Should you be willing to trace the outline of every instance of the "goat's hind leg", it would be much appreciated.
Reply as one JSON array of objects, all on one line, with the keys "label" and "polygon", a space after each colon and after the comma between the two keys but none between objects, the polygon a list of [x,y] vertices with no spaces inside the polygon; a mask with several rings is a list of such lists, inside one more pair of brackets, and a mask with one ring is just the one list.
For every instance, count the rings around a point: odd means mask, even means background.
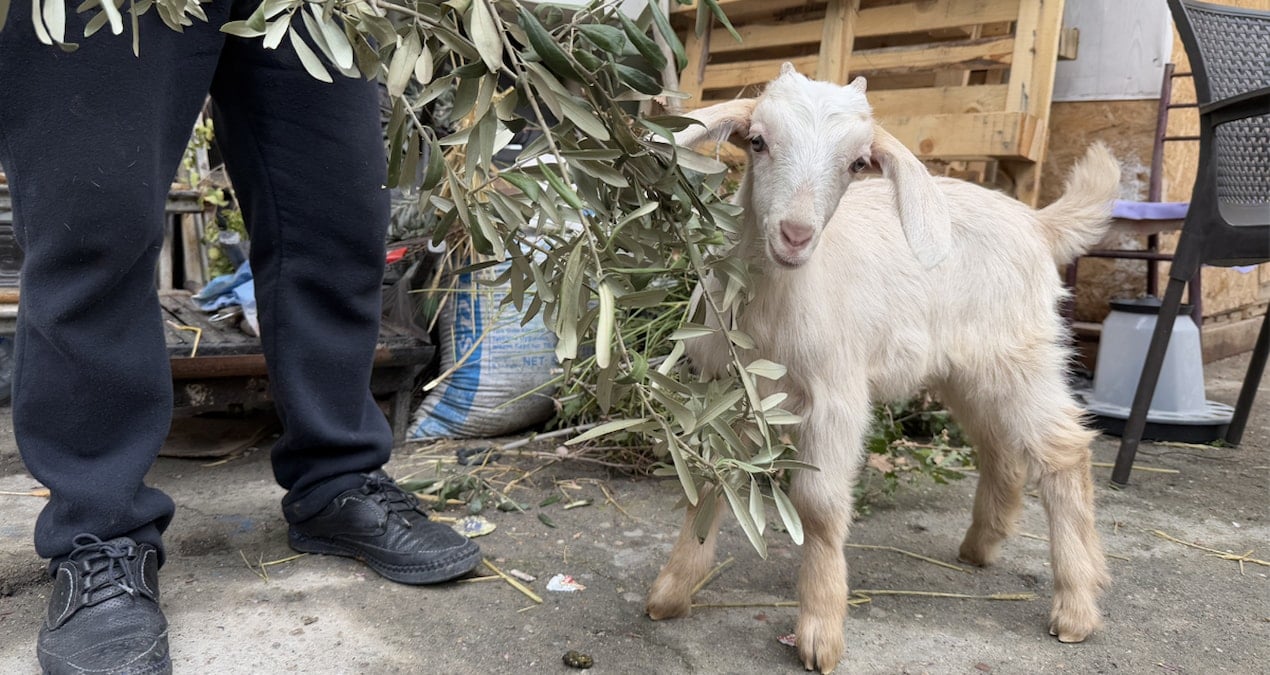
[{"label": "goat's hind leg", "polygon": [[1038,446],[1035,455],[1030,454],[1042,501],[1047,512],[1055,590],[1050,621],[1050,633],[1063,642],[1081,642],[1102,624],[1097,601],[1101,592],[1110,582],[1100,541],[1094,526],[1093,490],[1089,444],[1094,434],[1080,426],[1076,405],[1069,398],[1061,409],[1062,420],[1050,427],[1045,444]]},{"label": "goat's hind leg", "polygon": [[[652,585],[646,604],[646,611],[650,618],[657,620],[687,616],[690,612],[693,590],[709,571],[714,562],[719,516],[722,500],[715,499],[713,505],[689,506],[686,510],[684,522],[677,540],[672,549],[669,560]],[[697,539],[695,523],[699,515],[709,519],[705,541]],[[702,513],[701,508],[709,508],[709,513]]]},{"label": "goat's hind leg", "polygon": [[1109,580],[1099,539],[1094,524],[1093,492],[1089,445],[1094,435],[1079,424],[1079,412],[1066,387],[1060,368],[1035,367],[1015,369],[1016,378],[998,376],[974,390],[975,395],[955,397],[974,401],[973,409],[962,412],[971,436],[979,442],[980,485],[977,490],[973,523],[960,549],[961,558],[981,565],[992,561],[1004,536],[1012,530],[1019,506],[1024,466],[1037,482],[1048,520],[1054,587],[1050,632],[1064,642],[1080,642],[1102,623],[1096,600]]}]

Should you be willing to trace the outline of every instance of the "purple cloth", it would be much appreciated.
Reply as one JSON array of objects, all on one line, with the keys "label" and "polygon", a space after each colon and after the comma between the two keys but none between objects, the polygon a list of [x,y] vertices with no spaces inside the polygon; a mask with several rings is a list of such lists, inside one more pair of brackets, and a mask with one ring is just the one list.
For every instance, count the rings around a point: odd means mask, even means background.
[{"label": "purple cloth", "polygon": [[1180,220],[1185,218],[1189,206],[1189,202],[1143,202],[1123,200],[1116,200],[1113,206],[1112,217],[1133,220]]}]

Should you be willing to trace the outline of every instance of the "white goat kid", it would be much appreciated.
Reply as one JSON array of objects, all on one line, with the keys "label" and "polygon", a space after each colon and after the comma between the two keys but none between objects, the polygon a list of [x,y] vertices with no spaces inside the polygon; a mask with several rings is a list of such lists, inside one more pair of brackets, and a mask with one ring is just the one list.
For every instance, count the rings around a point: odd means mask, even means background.
[{"label": "white goat kid", "polygon": [[[971,524],[958,553],[962,560],[982,566],[995,560],[1003,539],[1014,529],[1026,479],[1036,480],[1048,518],[1054,586],[1050,632],[1064,642],[1081,642],[1101,623],[1096,596],[1109,581],[1094,521],[1088,433],[1064,380],[1068,353],[1056,304],[1065,296],[1055,267],[1100,240],[1120,178],[1118,164],[1103,146],[1093,146],[1069,176],[1064,197],[1038,212],[1011,198],[963,181],[931,177],[918,159],[873,122],[862,78],[845,87],[806,79],[787,65],[760,98],[721,103],[692,113],[702,124],[679,134],[681,144],[736,132],[751,139],[750,165],[735,198],[744,208],[743,234],[733,251],[759,269],[754,296],[737,321],[756,343],[745,358],[766,358],[786,365],[787,375],[763,392],[786,391],[789,408],[803,418],[798,430],[800,458],[821,468],[794,474],[792,496],[806,532],[798,586],[797,646],[804,667],[829,672],[843,656],[848,587],[843,549],[853,509],[852,490],[861,463],[872,401],[900,399],[925,384],[947,404],[976,446],[980,475]],[[713,564],[717,509],[704,542],[694,535],[695,510],[690,507],[669,561],[652,586],[646,609],[653,620],[688,615],[692,590]],[[728,368],[718,334],[690,341],[687,352],[706,375]],[[878,163],[888,180],[851,181],[869,163]]]}]

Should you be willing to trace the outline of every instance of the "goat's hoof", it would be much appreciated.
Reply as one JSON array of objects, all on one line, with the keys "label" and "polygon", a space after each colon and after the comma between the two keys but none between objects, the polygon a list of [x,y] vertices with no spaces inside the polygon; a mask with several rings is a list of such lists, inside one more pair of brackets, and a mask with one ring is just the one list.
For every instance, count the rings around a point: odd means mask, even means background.
[{"label": "goat's hoof", "polygon": [[840,621],[836,624],[817,617],[800,616],[796,631],[796,641],[801,660],[806,670],[829,674],[838,664],[844,653],[843,628]]},{"label": "goat's hoof", "polygon": [[653,620],[660,620],[687,617],[691,609],[691,596],[686,593],[669,590],[669,587],[674,586],[673,582],[663,583],[660,578],[654,585],[649,595],[646,605],[646,613]]},{"label": "goat's hoof", "polygon": [[1061,642],[1066,643],[1077,643],[1082,642],[1092,634],[1101,624],[1101,619],[1096,605],[1089,603],[1083,603],[1071,602],[1071,598],[1065,599],[1061,596],[1056,596],[1054,608],[1050,619],[1049,632]]},{"label": "goat's hoof", "polygon": [[996,561],[1000,551],[1000,542],[989,545],[971,541],[968,539],[959,546],[958,560],[965,563],[981,567],[986,567]]},{"label": "goat's hoof", "polygon": [[646,613],[651,620],[658,621],[668,619],[672,619],[685,617],[689,615],[691,606],[690,602],[684,603],[658,603],[651,600],[646,604]]}]

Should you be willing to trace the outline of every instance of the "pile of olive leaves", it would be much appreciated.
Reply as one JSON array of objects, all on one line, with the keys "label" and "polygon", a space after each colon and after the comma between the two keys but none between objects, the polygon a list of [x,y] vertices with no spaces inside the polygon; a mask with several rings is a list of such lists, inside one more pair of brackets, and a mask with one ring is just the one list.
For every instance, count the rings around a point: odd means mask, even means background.
[{"label": "pile of olive leaves", "polygon": [[[660,310],[668,279],[698,279],[713,273],[725,289],[722,306],[707,298],[706,310],[725,317],[747,298],[748,273],[738,260],[710,255],[735,234],[739,210],[718,196],[727,168],[716,160],[674,145],[672,133],[690,123],[681,117],[646,117],[639,109],[664,93],[660,75],[670,59],[676,70],[685,66],[684,50],[659,2],[653,0],[639,18],[627,18],[612,0],[573,10],[517,0],[452,0],[442,3],[413,0],[264,0],[249,18],[222,26],[224,33],[262,41],[267,48],[293,48],[311,75],[324,81],[341,76],[381,77],[394,101],[388,129],[390,185],[418,190],[420,205],[441,215],[436,240],[460,227],[489,261],[508,260],[509,299],[527,320],[539,312],[558,336],[557,355],[565,365],[565,377],[587,378],[602,411],[620,414],[571,440],[578,443],[613,434],[638,434],[669,460],[661,472],[678,476],[687,499],[709,515],[719,497],[726,499],[755,548],[764,555],[765,503],[772,501],[793,541],[802,543],[801,523],[779,480],[782,469],[803,468],[782,428],[799,421],[781,407],[783,393],[760,399],[756,378],[780,379],[782,366],[762,360],[744,366],[739,354],[752,340],[740,330],[728,330],[734,377],[704,383],[682,363],[683,340],[712,330],[686,318],[670,338],[677,342],[667,358],[649,360],[646,347],[625,340],[623,322],[641,312]],[[129,30],[137,50],[137,17],[153,8],[173,30],[206,19],[198,0],[85,0],[76,10],[90,15],[84,38],[108,26],[117,35]],[[37,37],[68,50],[76,47],[65,32],[65,0],[33,0]],[[438,138],[419,113],[445,90],[453,90],[454,119],[465,120],[458,132]],[[491,157],[526,127],[542,131],[510,167],[496,169]],[[696,11],[698,33],[717,21],[731,29],[716,0],[702,0]],[[10,2],[0,0],[0,29]]]}]

